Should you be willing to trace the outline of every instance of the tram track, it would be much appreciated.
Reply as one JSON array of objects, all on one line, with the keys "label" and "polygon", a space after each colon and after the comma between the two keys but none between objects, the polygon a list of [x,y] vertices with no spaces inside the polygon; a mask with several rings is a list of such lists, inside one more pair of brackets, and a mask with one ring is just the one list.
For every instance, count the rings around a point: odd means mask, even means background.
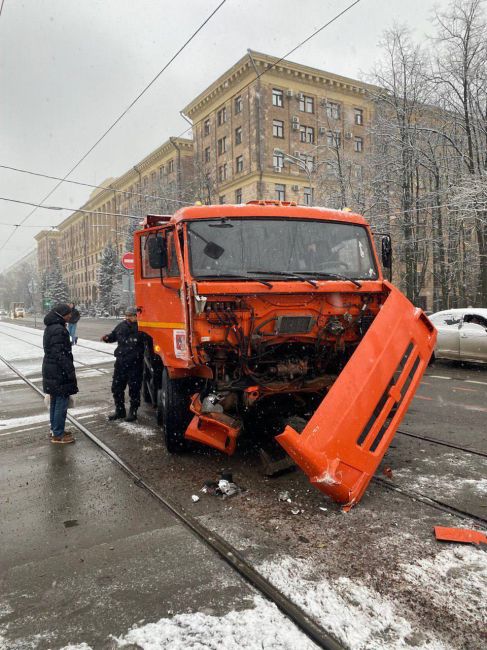
[{"label": "tram track", "polygon": [[[113,461],[139,487],[145,491],[185,526],[203,543],[210,548],[233,569],[264,596],[278,607],[281,612],[285,615],[305,634],[319,647],[325,650],[346,650],[346,646],[342,645],[326,630],[321,627],[297,605],[256,570],[244,556],[232,545],[217,533],[212,531],[202,524],[181,505],[166,495],[162,494],[148,483],[141,474],[133,468],[112,449],[75,417],[68,413],[67,419],[74,426]],[[44,393],[18,369],[0,354],[0,360],[43,399]]]}]

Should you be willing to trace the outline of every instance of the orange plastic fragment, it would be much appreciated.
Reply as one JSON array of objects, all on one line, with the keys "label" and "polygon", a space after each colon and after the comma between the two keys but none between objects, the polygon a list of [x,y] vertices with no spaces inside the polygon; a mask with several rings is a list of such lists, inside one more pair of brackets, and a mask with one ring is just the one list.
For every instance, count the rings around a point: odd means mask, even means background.
[{"label": "orange plastic fragment", "polygon": [[436,539],[442,541],[450,541],[464,543],[469,543],[478,544],[483,543],[487,544],[487,535],[481,531],[471,529],[455,528],[436,526],[434,528]]}]

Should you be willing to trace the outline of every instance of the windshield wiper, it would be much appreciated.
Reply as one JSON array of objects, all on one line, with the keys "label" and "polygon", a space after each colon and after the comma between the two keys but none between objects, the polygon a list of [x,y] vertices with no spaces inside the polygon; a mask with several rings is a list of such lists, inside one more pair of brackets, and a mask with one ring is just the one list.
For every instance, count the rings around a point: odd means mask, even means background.
[{"label": "windshield wiper", "polygon": [[263,275],[267,275],[271,276],[273,275],[286,277],[290,279],[297,279],[308,283],[312,286],[316,288],[318,286],[317,282],[308,278],[302,277],[302,274],[297,274],[293,272],[270,271],[254,270],[248,270],[248,273]]},{"label": "windshield wiper", "polygon": [[361,288],[362,285],[360,281],[354,279],[344,275],[336,273],[320,272],[302,272],[302,275],[310,275],[317,278],[339,279],[349,281],[358,287]]},{"label": "windshield wiper", "polygon": [[225,274],[207,274],[198,278],[201,279],[214,278],[225,279],[229,278],[236,279],[250,279],[260,283],[270,288],[273,288],[273,285],[269,282],[259,278],[254,278],[250,276],[243,274],[242,275],[223,273]]}]

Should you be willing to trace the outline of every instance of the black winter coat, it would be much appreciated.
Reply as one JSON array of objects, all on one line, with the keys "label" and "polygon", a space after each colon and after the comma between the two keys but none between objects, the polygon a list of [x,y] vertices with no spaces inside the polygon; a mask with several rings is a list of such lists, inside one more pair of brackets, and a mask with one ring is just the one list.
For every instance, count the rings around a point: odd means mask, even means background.
[{"label": "black winter coat", "polygon": [[145,333],[138,331],[138,326],[137,322],[132,322],[125,320],[119,323],[111,333],[102,338],[107,342],[117,342],[118,345],[114,353],[118,361],[124,364],[128,365],[142,360],[144,353],[144,342],[146,338]]},{"label": "black winter coat", "polygon": [[43,338],[44,356],[42,368],[43,386],[44,393],[56,396],[68,396],[78,392],[77,382],[71,349],[71,343],[64,318],[52,310],[44,318],[45,329]]},{"label": "black winter coat", "polygon": [[80,319],[80,312],[75,308],[73,308],[71,312],[71,317],[69,322],[73,324],[77,324]]}]

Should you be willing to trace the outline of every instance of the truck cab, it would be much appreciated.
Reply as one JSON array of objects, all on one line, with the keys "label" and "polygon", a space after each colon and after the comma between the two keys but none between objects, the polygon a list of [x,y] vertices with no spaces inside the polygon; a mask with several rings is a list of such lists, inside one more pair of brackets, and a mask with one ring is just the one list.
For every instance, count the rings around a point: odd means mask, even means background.
[{"label": "truck cab", "polygon": [[[139,327],[149,335],[144,368],[144,397],[156,407],[158,420],[169,452],[184,450],[188,439],[211,446],[227,454],[234,453],[238,439],[261,418],[275,420],[276,439],[316,486],[344,503],[356,502],[368,482],[362,474],[351,476],[352,488],[330,489],[331,478],[345,472],[339,461],[328,456],[337,439],[352,448],[355,454],[382,458],[430,358],[436,332],[427,318],[384,278],[368,223],[360,214],[274,201],[252,201],[245,205],[192,206],[181,209],[174,216],[148,215],[143,229],[135,233],[135,288]],[[383,264],[390,269],[390,237],[383,238]],[[301,431],[285,424],[297,420]]]}]

